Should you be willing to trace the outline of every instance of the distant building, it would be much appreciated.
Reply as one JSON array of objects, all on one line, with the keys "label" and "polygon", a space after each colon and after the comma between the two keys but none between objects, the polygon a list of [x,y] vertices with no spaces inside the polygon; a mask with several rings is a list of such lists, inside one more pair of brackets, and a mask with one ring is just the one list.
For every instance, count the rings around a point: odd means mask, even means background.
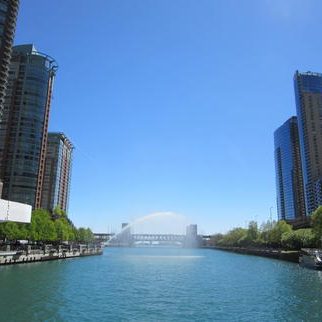
[{"label": "distant building", "polygon": [[68,212],[68,207],[70,187],[72,163],[72,158],[73,146],[69,139],[62,133],[49,132],[48,135],[45,164],[44,178],[43,180],[41,198],[41,207],[50,211],[54,210],[55,207],[59,207],[62,211]]},{"label": "distant building", "polygon": [[0,177],[3,182],[3,198],[13,201],[25,203],[30,205],[34,208],[40,208],[41,204],[41,195],[45,163],[49,112],[53,86],[53,82],[57,67],[54,59],[44,54],[38,52],[32,44],[13,47],[12,56],[9,73],[8,84],[5,101],[3,115],[0,125]]},{"label": "distant building", "polygon": [[127,223],[122,223],[121,227],[122,229],[122,230],[126,228],[126,227],[130,225]]},{"label": "distant building", "polygon": [[306,213],[301,161],[297,118],[294,116],[288,120],[274,132],[274,148],[275,162],[276,184],[277,200],[278,220],[289,220],[291,221],[302,218]]},{"label": "distant building", "polygon": [[101,242],[105,243],[109,241],[111,238],[115,236],[115,234],[107,233],[94,233],[94,238],[96,242]]},{"label": "distant building", "polygon": [[2,115],[3,111],[5,95],[7,85],[9,69],[10,62],[16,23],[17,13],[18,15],[19,0],[0,0],[0,120]]},{"label": "distant building", "polygon": [[322,74],[309,72],[301,73],[297,71],[294,76],[294,82],[296,102],[298,122],[303,176],[306,204],[306,212],[308,216],[321,204],[322,198],[322,191],[321,187],[322,175]]}]

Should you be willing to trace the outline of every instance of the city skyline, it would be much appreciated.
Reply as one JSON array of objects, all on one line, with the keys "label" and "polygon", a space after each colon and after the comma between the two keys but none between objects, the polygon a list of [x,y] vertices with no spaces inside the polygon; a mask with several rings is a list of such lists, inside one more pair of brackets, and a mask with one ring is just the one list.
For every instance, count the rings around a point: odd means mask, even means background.
[{"label": "city skyline", "polygon": [[[237,10],[232,1],[192,3],[188,7],[183,1],[136,4],[98,1],[94,7],[83,1],[77,7],[73,1],[62,4],[47,16],[51,1],[42,1],[41,5],[30,8],[22,0],[15,42],[20,43],[32,42],[57,59],[60,69],[55,88],[50,129],[65,132],[76,146],[71,195],[70,217],[78,225],[88,225],[96,230],[105,225],[117,227],[119,222],[126,222],[143,215],[158,211],[172,211],[186,215],[205,232],[225,231],[233,227],[255,219],[260,222],[269,219],[271,206],[276,219],[276,208],[272,132],[293,113],[295,107],[292,77],[295,70],[322,71],[322,64],[318,54],[321,45],[316,41],[319,28],[319,3],[311,0],[301,7],[297,1],[273,2],[272,3],[249,1]],[[235,23],[233,27],[228,23],[232,18]],[[86,77],[79,76],[79,68]],[[74,23],[68,23],[72,14]],[[30,24],[36,17],[38,22]]]},{"label": "city skyline", "polygon": [[6,321],[244,321],[318,321],[322,315],[321,280],[322,262],[322,68],[320,32],[322,25],[322,2],[318,0],[124,0],[70,0],[66,1],[38,0],[0,0],[0,272],[1,317]]}]

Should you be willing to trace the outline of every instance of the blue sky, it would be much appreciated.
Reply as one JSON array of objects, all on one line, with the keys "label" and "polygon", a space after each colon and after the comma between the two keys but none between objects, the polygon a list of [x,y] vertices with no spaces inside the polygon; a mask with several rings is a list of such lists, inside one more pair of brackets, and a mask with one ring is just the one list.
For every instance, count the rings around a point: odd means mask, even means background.
[{"label": "blue sky", "polygon": [[73,0],[55,2],[47,0],[21,0],[15,43],[34,43],[38,50],[54,57],[59,65],[54,91],[50,124],[50,130],[66,132],[76,147],[74,159],[69,215],[77,226],[89,226],[95,231],[117,230],[120,224],[154,212],[171,211],[188,216],[189,222],[198,224],[200,232],[207,233],[225,231],[235,226],[243,226],[250,220],[267,221],[271,205],[276,216],[275,178],[273,154],[273,131],[295,112],[294,96],[292,79],[295,70],[322,72],[322,1],[305,0],[246,0],[242,1],[226,0]]}]

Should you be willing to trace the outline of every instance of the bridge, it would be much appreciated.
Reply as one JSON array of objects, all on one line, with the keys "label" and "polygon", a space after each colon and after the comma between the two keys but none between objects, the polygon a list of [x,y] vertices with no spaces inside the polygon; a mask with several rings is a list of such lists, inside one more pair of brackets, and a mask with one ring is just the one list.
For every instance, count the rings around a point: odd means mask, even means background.
[{"label": "bridge", "polygon": [[131,239],[135,242],[140,241],[144,241],[155,242],[153,241],[160,242],[164,241],[169,242],[184,242],[186,238],[186,236],[185,235],[167,234],[131,234]]},{"label": "bridge", "polygon": [[118,234],[114,235],[110,234],[95,234],[95,238],[99,241],[103,242],[107,242],[109,246],[124,247],[134,247],[142,245],[147,246],[149,245],[154,246],[160,245],[161,246],[169,246],[169,245],[185,247],[197,247],[200,243],[201,237],[197,235],[197,225],[189,225],[186,230],[186,234],[165,234],[137,233],[131,232],[131,227],[126,223],[122,223],[122,231]]}]

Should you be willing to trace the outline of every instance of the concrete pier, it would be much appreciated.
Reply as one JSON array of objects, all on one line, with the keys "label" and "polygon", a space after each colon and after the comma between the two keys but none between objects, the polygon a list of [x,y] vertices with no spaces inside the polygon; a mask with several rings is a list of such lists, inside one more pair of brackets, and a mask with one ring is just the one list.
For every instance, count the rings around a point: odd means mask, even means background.
[{"label": "concrete pier", "polygon": [[19,264],[44,261],[64,259],[79,257],[98,255],[102,255],[103,251],[102,247],[98,245],[84,245],[80,244],[78,245],[57,245],[59,246],[46,245],[36,248],[29,245],[26,246],[21,249],[12,250],[10,246],[11,245],[7,245],[5,250],[0,251],[0,265],[6,265]]}]

